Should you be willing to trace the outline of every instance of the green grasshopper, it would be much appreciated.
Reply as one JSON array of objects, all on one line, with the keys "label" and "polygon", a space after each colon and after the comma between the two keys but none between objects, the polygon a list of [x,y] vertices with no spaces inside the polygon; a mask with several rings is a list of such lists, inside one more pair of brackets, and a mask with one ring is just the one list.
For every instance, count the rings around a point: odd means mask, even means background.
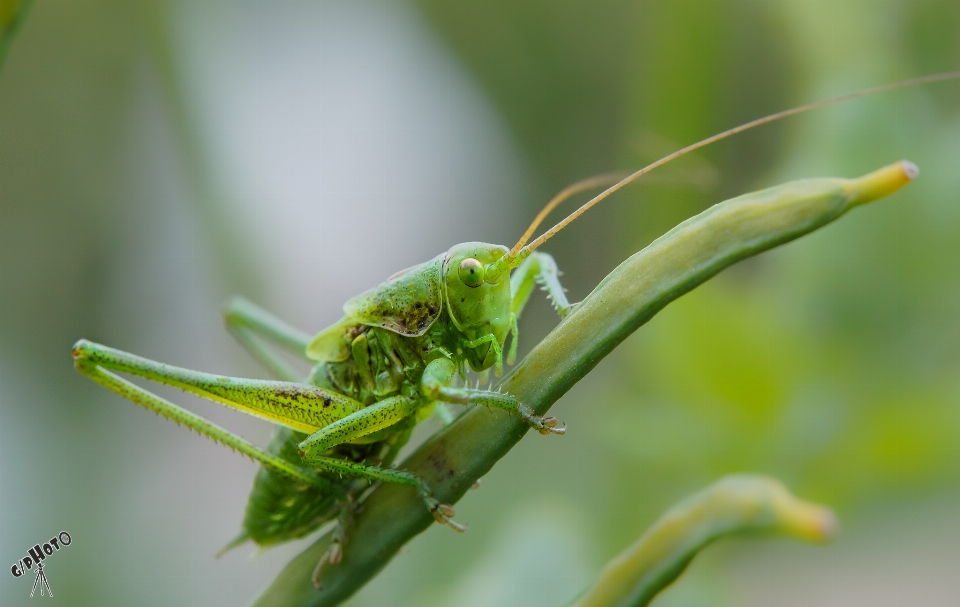
[{"label": "green grasshopper", "polygon": [[[569,186],[546,205],[513,248],[483,243],[462,243],[429,261],[399,273],[344,304],[344,318],[314,336],[306,335],[240,297],[232,300],[224,311],[228,331],[279,379],[275,381],[227,377],[177,368],[84,340],[77,341],[73,349],[76,368],[96,382],[142,406],[244,454],[261,464],[247,505],[242,532],[224,551],[250,539],[262,548],[304,536],[328,523],[334,523],[331,545],[314,572],[315,584],[323,564],[339,562],[353,514],[375,482],[406,484],[416,491],[436,520],[460,532],[467,528],[453,520],[454,508],[435,499],[426,483],[415,475],[391,466],[416,425],[447,403],[501,408],[543,434],[564,434],[565,428],[553,417],[541,417],[510,394],[465,385],[467,370],[501,373],[504,360],[511,365],[517,353],[518,319],[537,282],[544,288],[562,320],[576,308],[567,301],[553,257],[534,250],[600,200],[658,166],[708,144],[756,126],[839,101],[896,88],[959,77],[956,72],[913,79],[791,109],[734,128],[680,150],[620,180],[601,175]],[[156,381],[273,422],[278,426],[267,449],[262,449],[118,376],[118,372]],[[615,182],[534,241],[527,243],[548,213],[569,196]],[[289,350],[315,364],[308,379],[304,382],[264,342]]]},{"label": "green grasshopper", "polygon": [[[73,348],[77,369],[95,381],[138,404],[247,455],[261,463],[246,512],[242,533],[227,548],[251,539],[262,547],[304,536],[335,517],[338,532],[325,561],[338,562],[354,502],[364,490],[363,480],[407,484],[417,491],[436,520],[460,531],[467,529],[453,520],[454,508],[435,499],[424,482],[410,473],[389,468],[416,424],[427,418],[438,402],[499,407],[519,417],[542,434],[564,434],[554,417],[539,417],[512,396],[489,390],[453,386],[455,378],[465,379],[465,367],[480,372],[493,368],[501,372],[507,335],[513,335],[506,362],[512,363],[517,350],[517,319],[538,280],[544,284],[563,317],[571,308],[557,279],[556,263],[544,253],[510,255],[506,247],[481,243],[459,244],[435,259],[401,272],[381,285],[346,302],[344,318],[311,339],[242,298],[232,299],[225,312],[227,326],[240,342],[285,381],[254,380],[211,375],[163,364],[81,339]],[[266,451],[114,374],[121,372],[167,384],[279,425]],[[285,363],[259,344],[258,337],[284,347],[316,363],[307,383],[297,382]]]}]

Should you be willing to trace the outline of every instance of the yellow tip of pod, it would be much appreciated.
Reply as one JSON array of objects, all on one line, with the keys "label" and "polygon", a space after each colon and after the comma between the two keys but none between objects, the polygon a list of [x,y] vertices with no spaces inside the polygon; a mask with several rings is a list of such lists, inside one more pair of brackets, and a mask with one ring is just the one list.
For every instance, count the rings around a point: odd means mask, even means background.
[{"label": "yellow tip of pod", "polygon": [[865,204],[894,193],[919,175],[919,169],[916,164],[906,160],[902,160],[858,178],[849,180],[846,187],[849,198],[849,206],[855,206]]},{"label": "yellow tip of pod", "polygon": [[797,498],[790,493],[784,486],[771,478],[770,490],[770,503],[779,531],[796,539],[812,542],[825,543],[833,539],[839,531],[840,526],[838,518],[832,510],[826,507]]}]

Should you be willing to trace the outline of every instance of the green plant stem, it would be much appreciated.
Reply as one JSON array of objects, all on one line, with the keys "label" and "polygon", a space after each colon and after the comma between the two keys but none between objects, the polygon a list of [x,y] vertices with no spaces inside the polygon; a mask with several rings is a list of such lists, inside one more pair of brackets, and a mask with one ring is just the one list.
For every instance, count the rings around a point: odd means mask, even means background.
[{"label": "green plant stem", "polygon": [[836,517],[830,509],[795,498],[777,479],[755,475],[740,474],[727,476],[698,493],[675,505],[635,542],[607,564],[594,584],[568,607],[645,607],[658,594],[678,578],[697,554],[709,544],[723,537],[738,534],[779,534],[805,541],[824,542],[829,541],[838,529]]},{"label": "green plant stem", "polygon": [[[621,264],[515,368],[502,387],[541,415],[617,345],[669,303],[736,262],[799,237],[832,222],[853,207],[896,191],[916,175],[914,166],[903,161],[857,179],[812,179],[797,181],[722,202],[684,222]],[[408,488],[386,483],[371,494],[351,531],[341,563],[324,568],[320,581],[323,588],[320,592],[311,584],[311,574],[330,541],[324,536],[290,562],[253,605],[257,607],[331,606],[339,604],[375,576],[406,543],[434,522],[418,496]],[[475,408],[432,437],[403,463],[402,468],[416,473],[427,482],[441,502],[454,503],[521,439],[529,427],[517,418]]]}]

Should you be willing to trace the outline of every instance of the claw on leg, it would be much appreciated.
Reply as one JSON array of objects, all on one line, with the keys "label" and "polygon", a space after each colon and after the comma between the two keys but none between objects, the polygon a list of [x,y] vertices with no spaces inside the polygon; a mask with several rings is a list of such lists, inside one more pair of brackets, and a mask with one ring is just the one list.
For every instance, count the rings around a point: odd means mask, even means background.
[{"label": "claw on leg", "polygon": [[324,588],[320,585],[320,576],[323,569],[326,564],[336,565],[341,562],[343,555],[343,546],[347,538],[346,533],[346,528],[350,522],[350,515],[356,511],[357,503],[350,499],[342,508],[339,521],[331,533],[331,542],[328,548],[317,564],[312,574],[311,579],[314,587],[319,591]]},{"label": "claw on leg", "polygon": [[441,524],[446,524],[458,532],[465,532],[469,527],[458,523],[451,518],[455,515],[455,510],[453,506],[441,503],[433,497],[428,496],[423,498],[428,508],[436,521]]},{"label": "claw on leg", "polygon": [[565,434],[566,429],[566,425],[559,425],[558,419],[552,416],[543,417],[535,416],[527,406],[521,406],[518,410],[519,414],[530,426],[541,434],[545,435],[550,434],[556,434],[560,435]]},{"label": "claw on leg", "polygon": [[541,418],[540,421],[541,427],[537,428],[538,432],[545,435],[550,433],[564,435],[567,427],[564,425],[558,427],[558,419],[552,416]]},{"label": "claw on leg", "polygon": [[343,538],[337,537],[332,542],[327,550],[318,562],[311,577],[312,585],[319,591],[324,589],[320,584],[320,576],[324,566],[328,563],[334,565],[338,564],[342,560],[343,552],[342,546]]},{"label": "claw on leg", "polygon": [[320,576],[324,566],[328,563],[334,565],[338,564],[342,560],[343,554],[343,538],[337,537],[332,542],[327,550],[318,562],[311,577],[312,585],[319,591],[323,589],[320,583]]}]

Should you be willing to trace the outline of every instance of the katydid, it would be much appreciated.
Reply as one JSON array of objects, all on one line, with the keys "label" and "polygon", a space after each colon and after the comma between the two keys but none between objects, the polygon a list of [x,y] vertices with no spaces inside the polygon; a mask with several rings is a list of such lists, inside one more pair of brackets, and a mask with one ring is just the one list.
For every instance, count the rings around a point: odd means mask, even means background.
[{"label": "katydid", "polygon": [[[277,380],[240,379],[203,373],[166,365],[82,339],[72,349],[77,369],[98,383],[140,405],[238,451],[260,463],[240,534],[227,549],[250,540],[263,547],[305,536],[330,521],[335,525],[332,543],[314,573],[315,584],[322,564],[339,562],[352,515],[373,482],[400,483],[416,491],[436,520],[460,532],[467,528],[453,520],[454,507],[439,502],[422,479],[392,465],[415,425],[446,403],[498,408],[518,417],[541,434],[563,434],[566,428],[553,417],[540,417],[512,395],[465,385],[467,371],[501,373],[504,360],[512,365],[517,351],[517,320],[537,282],[545,289],[561,319],[577,309],[567,301],[553,257],[534,250],[598,201],[665,162],[746,129],[843,100],[907,86],[960,77],[960,71],[909,80],[795,108],[762,118],[690,145],[622,179],[604,175],[569,186],[548,203],[514,247],[482,243],[462,243],[429,261],[394,275],[384,283],[346,302],[342,320],[310,337],[242,298],[233,298],[224,311],[227,327],[240,343],[276,376]],[[273,439],[264,450],[116,375],[123,373],[169,385],[278,424]],[[609,187],[534,241],[527,243],[542,220],[561,202],[575,194],[604,185]],[[307,380],[302,380],[265,342],[294,353],[315,364]],[[913,165],[900,162],[896,179],[908,180],[916,174]]]}]

